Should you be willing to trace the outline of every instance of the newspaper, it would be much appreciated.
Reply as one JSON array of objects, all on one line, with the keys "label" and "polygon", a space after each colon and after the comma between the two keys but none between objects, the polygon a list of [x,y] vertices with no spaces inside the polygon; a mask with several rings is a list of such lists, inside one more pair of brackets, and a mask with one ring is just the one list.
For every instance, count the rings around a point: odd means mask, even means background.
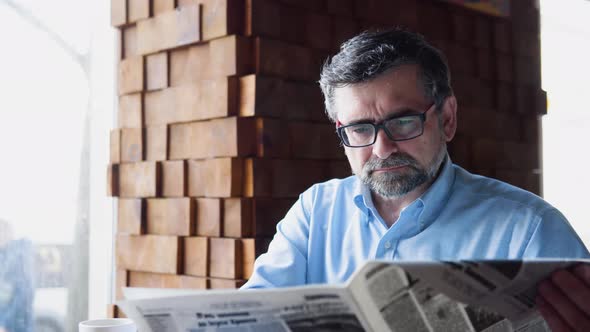
[{"label": "newspaper", "polygon": [[345,285],[311,285],[298,287],[239,291],[235,290],[213,290],[205,291],[125,288],[124,292],[127,299],[116,303],[126,315],[137,323],[141,332],[261,331],[474,331],[498,332],[511,331],[551,331],[535,308],[536,285],[553,271],[582,263],[590,263],[590,260],[535,260],[531,261],[452,261],[410,262],[370,261],[358,270]]}]

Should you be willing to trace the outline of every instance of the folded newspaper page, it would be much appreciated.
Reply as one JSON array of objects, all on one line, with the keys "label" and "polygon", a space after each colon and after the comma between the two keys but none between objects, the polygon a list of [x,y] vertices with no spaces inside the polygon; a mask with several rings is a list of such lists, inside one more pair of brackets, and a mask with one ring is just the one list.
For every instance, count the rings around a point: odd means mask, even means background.
[{"label": "folded newspaper page", "polygon": [[345,285],[313,285],[276,289],[248,290],[219,290],[199,291],[195,290],[126,288],[124,292],[127,300],[116,303],[126,315],[137,323],[140,332],[271,331],[484,331],[488,332],[511,331],[551,331],[534,307],[537,283],[547,277],[555,270],[590,261],[535,260],[531,261],[458,261],[408,262],[374,261],[366,263]]}]

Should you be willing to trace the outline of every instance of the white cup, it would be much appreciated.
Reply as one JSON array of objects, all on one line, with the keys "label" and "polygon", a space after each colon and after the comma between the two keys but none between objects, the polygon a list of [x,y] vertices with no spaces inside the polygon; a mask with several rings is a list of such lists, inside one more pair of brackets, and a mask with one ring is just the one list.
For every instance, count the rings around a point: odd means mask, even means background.
[{"label": "white cup", "polygon": [[137,328],[135,324],[131,319],[123,318],[114,318],[112,319],[100,319],[90,320],[84,321],[79,323],[79,332],[137,332]]}]

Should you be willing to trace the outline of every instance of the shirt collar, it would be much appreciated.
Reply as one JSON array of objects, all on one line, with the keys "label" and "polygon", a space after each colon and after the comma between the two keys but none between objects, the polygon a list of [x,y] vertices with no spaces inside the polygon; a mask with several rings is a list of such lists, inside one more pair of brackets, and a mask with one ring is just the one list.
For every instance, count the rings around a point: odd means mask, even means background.
[{"label": "shirt collar", "polygon": [[[418,205],[422,205],[423,209],[419,219],[420,227],[420,232],[428,227],[438,216],[444,207],[450,196],[452,186],[455,180],[455,175],[450,157],[447,155],[440,173],[437,178],[424,194],[409,205],[406,209]],[[357,178],[357,182],[355,190],[354,203],[365,216],[364,220],[368,223],[370,211],[375,209],[371,197],[370,189]]]},{"label": "shirt collar", "polygon": [[357,207],[365,216],[364,221],[368,222],[370,210],[373,206],[369,188],[356,176],[356,183],[354,191],[355,195],[354,198],[354,202]]},{"label": "shirt collar", "polygon": [[435,221],[445,206],[451,194],[451,190],[455,180],[455,174],[452,162],[448,154],[444,162],[443,167],[438,177],[426,192],[418,199],[423,203],[424,209],[420,217],[421,229],[422,231]]}]

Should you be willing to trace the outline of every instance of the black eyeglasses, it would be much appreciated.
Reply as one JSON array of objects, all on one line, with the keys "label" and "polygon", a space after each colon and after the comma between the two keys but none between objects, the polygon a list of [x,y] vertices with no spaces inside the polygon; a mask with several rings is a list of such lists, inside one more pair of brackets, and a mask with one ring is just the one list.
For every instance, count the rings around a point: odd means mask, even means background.
[{"label": "black eyeglasses", "polygon": [[369,123],[360,123],[341,126],[337,128],[337,132],[344,145],[350,147],[365,147],[374,144],[376,141],[379,129],[383,129],[388,138],[393,141],[403,141],[412,139],[422,135],[424,131],[424,123],[426,120],[426,113],[435,106],[433,104],[424,112],[419,114],[405,115],[390,118],[379,124]]}]

